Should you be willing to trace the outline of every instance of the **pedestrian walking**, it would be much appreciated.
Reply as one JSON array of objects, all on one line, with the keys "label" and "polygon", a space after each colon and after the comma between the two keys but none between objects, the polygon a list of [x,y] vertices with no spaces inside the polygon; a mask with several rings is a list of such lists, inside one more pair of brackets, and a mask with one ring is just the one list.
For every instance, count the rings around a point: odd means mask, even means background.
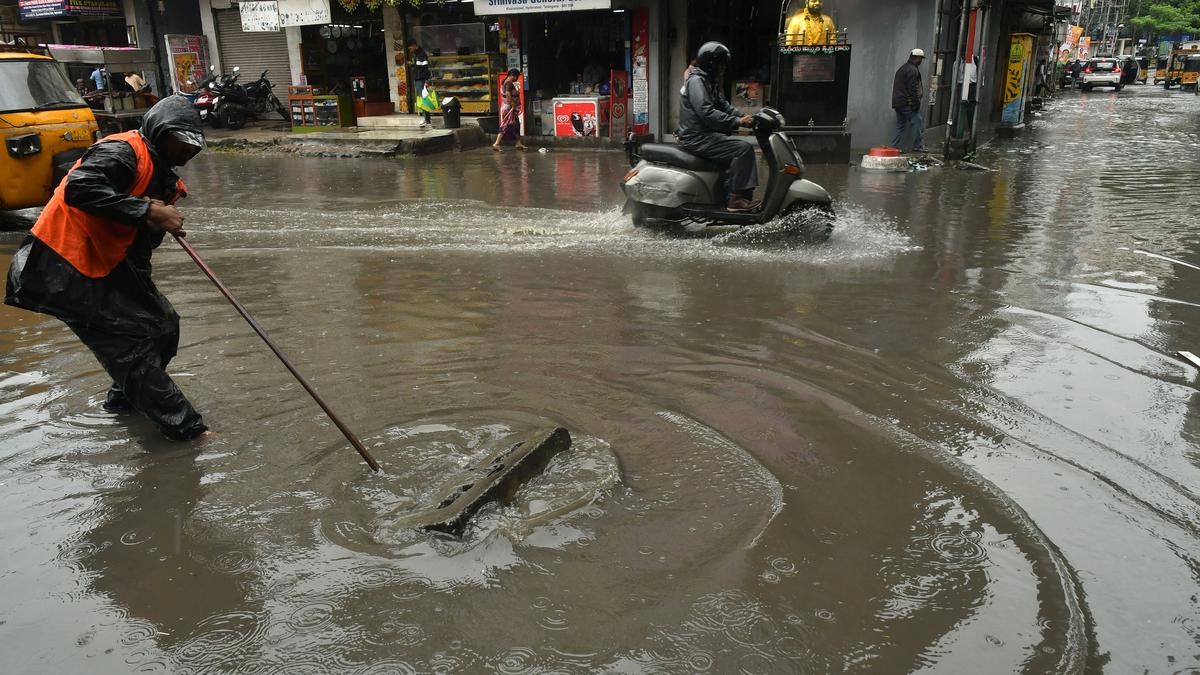
[{"label": "pedestrian walking", "polygon": [[184,165],[205,147],[199,115],[189,99],[177,95],[164,98],[146,113],[140,130],[111,135],[93,144],[57,188],[33,228],[12,259],[8,275],[5,304],[53,316],[64,322],[94,354],[113,381],[102,407],[109,412],[140,412],[152,421],[166,437],[176,440],[189,440],[207,433],[206,423],[165,371],[179,347],[179,316],[151,280],[151,255],[167,233],[183,235],[184,216],[172,204],[187,192],[173,168]]},{"label": "pedestrian walking", "polygon": [[1049,95],[1050,89],[1047,80],[1047,65],[1044,58],[1039,61],[1036,71],[1036,81],[1035,97],[1040,97],[1044,95]]},{"label": "pedestrian walking", "polygon": [[[412,76],[414,84],[414,90],[418,92],[418,96],[424,96],[424,91],[431,74],[428,56],[423,48],[414,40],[410,39],[406,44],[406,48],[412,62]],[[429,109],[420,109],[423,117],[420,127],[424,128],[431,124],[431,115]]]},{"label": "pedestrian walking", "polygon": [[518,69],[514,68],[509,70],[502,88],[502,101],[500,116],[499,132],[492,147],[494,151],[501,152],[501,144],[503,140],[515,141],[515,147],[520,150],[527,150],[521,139],[521,118],[520,95],[518,84],[520,73]]},{"label": "pedestrian walking", "polygon": [[892,105],[897,117],[897,127],[891,146],[900,149],[911,126],[914,139],[911,147],[913,152],[925,152],[923,141],[923,118],[921,110],[923,83],[919,68],[925,57],[923,49],[913,49],[907,62],[900,67],[895,75],[892,93]]}]

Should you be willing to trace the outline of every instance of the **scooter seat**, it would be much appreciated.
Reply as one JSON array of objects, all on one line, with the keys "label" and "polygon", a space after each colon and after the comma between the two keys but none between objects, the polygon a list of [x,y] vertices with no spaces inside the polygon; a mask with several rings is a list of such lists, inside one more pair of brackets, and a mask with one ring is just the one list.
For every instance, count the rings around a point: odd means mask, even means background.
[{"label": "scooter seat", "polygon": [[662,144],[645,144],[640,147],[638,153],[643,160],[655,163],[659,163],[694,171],[710,172],[719,170],[718,165],[710,161],[697,156],[676,145]]}]

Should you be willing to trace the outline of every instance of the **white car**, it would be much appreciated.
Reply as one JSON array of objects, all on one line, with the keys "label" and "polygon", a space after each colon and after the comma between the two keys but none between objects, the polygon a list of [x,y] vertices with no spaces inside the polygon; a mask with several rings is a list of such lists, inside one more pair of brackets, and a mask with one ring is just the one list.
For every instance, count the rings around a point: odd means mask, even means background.
[{"label": "white car", "polygon": [[1118,60],[1113,58],[1097,58],[1089,61],[1081,72],[1080,79],[1080,88],[1085,92],[1099,86],[1110,86],[1119,92],[1123,87],[1122,82],[1122,71]]}]

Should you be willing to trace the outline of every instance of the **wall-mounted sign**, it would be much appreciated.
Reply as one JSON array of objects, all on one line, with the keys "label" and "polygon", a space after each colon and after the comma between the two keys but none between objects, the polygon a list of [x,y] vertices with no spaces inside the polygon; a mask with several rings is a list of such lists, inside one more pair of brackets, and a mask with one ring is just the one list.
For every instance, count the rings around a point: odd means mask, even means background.
[{"label": "wall-mounted sign", "polygon": [[545,12],[577,11],[588,10],[604,10],[611,9],[611,0],[474,0],[474,8],[476,16]]},{"label": "wall-mounted sign", "polygon": [[280,28],[280,21],[277,1],[255,1],[253,2],[242,2],[239,4],[242,32],[278,32]]},{"label": "wall-mounted sign", "polygon": [[123,16],[124,12],[118,0],[19,0],[20,19],[23,21],[66,16]]},{"label": "wall-mounted sign", "polygon": [[834,56],[821,54],[794,54],[792,65],[792,82],[835,82],[836,61]]},{"label": "wall-mounted sign", "polygon": [[331,23],[330,0],[278,0],[278,6],[280,25],[286,27],[308,25],[323,25]]}]

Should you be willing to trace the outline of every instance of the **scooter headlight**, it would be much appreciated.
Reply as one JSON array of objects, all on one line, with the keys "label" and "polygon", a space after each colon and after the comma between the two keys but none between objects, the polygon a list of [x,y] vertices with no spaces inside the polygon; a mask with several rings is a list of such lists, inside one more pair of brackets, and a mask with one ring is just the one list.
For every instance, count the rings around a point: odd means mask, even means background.
[{"label": "scooter headlight", "polygon": [[16,135],[7,137],[5,143],[9,155],[15,158],[23,158],[37,154],[43,151],[39,134],[33,133]]}]

